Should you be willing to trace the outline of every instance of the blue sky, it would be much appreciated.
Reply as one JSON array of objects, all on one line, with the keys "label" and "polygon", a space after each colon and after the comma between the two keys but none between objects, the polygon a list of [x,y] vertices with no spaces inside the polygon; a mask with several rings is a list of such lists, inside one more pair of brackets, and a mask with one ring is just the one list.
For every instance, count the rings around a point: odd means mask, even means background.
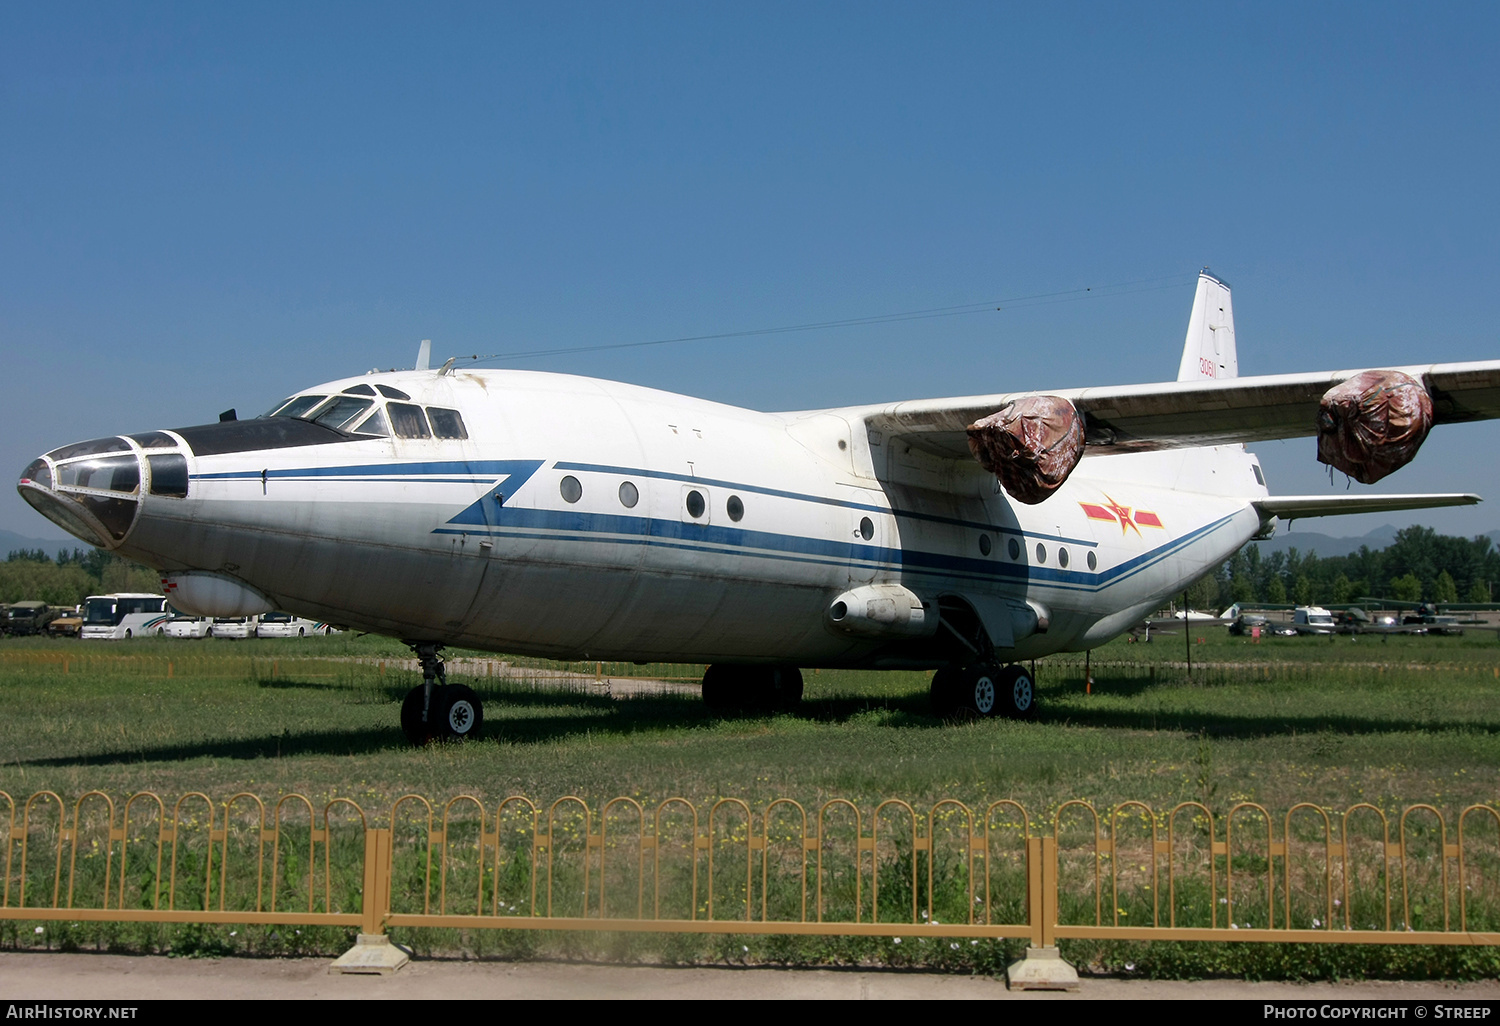
[{"label": "blue sky", "polygon": [[[795,409],[914,397],[1169,379],[1175,374],[1197,269],[1208,264],[1233,285],[1242,374],[1497,357],[1500,118],[1500,9],[1492,5],[632,4],[5,4],[0,10],[0,344],[7,361],[0,455],[17,474],[35,454],[80,437],[209,421],[228,406],[255,413],[295,388],[375,367],[410,366],[419,338],[433,338],[435,355],[529,351],[801,324],[1145,281],[1143,285],[959,316],[520,361],[518,366],[610,377],[764,409]],[[1492,500],[1478,509],[1307,522],[1308,528],[1344,535],[1413,521],[1464,534],[1500,528],[1499,427],[1439,428],[1415,464],[1376,486],[1383,491],[1475,490]],[[1305,439],[1256,447],[1278,492],[1336,491]],[[5,488],[0,529],[46,538],[59,532]]]}]

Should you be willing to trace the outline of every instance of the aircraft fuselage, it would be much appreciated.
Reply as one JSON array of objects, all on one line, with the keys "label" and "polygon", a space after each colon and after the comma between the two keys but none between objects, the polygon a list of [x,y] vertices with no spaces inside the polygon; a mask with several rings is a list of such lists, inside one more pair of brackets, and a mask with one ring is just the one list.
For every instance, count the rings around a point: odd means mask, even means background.
[{"label": "aircraft fuselage", "polygon": [[[1005,658],[1022,659],[1101,645],[1228,557],[1263,527],[1252,501],[1266,494],[1249,453],[1236,446],[1088,458],[1056,494],[1038,507],[1016,504],[981,467],[882,436],[839,410],[769,415],[624,384],[564,375],[511,371],[375,373],[306,391],[333,397],[351,386],[384,384],[409,394],[412,404],[460,412],[466,437],[341,436],[336,432],[278,435],[274,418],[139,435],[104,460],[133,456],[140,467],[134,494],[77,484],[66,457],[37,461],[21,489],[34,505],[79,535],[171,575],[199,572],[242,584],[281,610],[397,637],[552,658],[831,666],[938,666],[952,661],[936,619],[945,602],[971,608]],[[830,611],[842,594],[898,594],[901,588],[921,600],[927,624],[842,626]],[[159,494],[153,483],[178,453],[187,463],[184,494]],[[109,524],[67,512],[88,498],[95,513],[117,499]]]}]

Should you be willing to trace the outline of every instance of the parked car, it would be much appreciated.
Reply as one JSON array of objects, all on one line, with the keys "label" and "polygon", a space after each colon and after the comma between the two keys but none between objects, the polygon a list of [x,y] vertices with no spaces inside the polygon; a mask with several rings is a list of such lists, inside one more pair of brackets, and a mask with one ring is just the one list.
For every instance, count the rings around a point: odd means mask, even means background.
[{"label": "parked car", "polygon": [[83,621],[83,614],[81,606],[72,608],[54,607],[56,616],[48,626],[47,630],[50,635],[56,636],[79,637]]},{"label": "parked car", "polygon": [[1250,636],[1254,628],[1261,628],[1264,634],[1270,622],[1266,616],[1253,613],[1239,614],[1228,627],[1229,634],[1237,636]]}]

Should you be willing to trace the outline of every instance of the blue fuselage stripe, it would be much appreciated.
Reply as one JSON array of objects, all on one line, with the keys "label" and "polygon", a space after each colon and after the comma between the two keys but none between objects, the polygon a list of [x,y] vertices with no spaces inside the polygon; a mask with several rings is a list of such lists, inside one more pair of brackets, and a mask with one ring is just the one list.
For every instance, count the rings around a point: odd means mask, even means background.
[{"label": "blue fuselage stripe", "polygon": [[1065,537],[1026,531],[1017,527],[1012,527],[880,506],[848,500],[789,491],[729,481],[655,470],[558,461],[554,466],[558,470],[605,473],[620,476],[667,480],[710,487],[718,487],[857,510],[889,514],[898,517],[1025,537],[1035,537],[1092,548],[1098,545],[1095,540]]}]

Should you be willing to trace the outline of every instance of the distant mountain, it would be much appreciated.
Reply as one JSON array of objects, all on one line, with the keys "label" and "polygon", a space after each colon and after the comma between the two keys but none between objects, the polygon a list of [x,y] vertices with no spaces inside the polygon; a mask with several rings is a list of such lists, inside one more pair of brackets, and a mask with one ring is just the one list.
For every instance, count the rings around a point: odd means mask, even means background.
[{"label": "distant mountain", "polygon": [[8,531],[0,530],[0,561],[11,551],[40,549],[50,557],[55,557],[59,550],[71,551],[76,548],[85,549],[90,547],[78,539],[40,538],[27,537]]},{"label": "distant mountain", "polygon": [[[1274,538],[1267,541],[1251,543],[1259,546],[1262,557],[1277,552],[1285,552],[1294,546],[1302,556],[1314,551],[1319,557],[1328,558],[1355,554],[1362,546],[1368,546],[1372,550],[1382,550],[1396,541],[1397,528],[1391,525],[1383,525],[1361,536],[1347,537],[1338,537],[1300,529],[1287,530],[1284,523],[1278,529]],[[1500,548],[1500,529],[1486,535]]]}]

